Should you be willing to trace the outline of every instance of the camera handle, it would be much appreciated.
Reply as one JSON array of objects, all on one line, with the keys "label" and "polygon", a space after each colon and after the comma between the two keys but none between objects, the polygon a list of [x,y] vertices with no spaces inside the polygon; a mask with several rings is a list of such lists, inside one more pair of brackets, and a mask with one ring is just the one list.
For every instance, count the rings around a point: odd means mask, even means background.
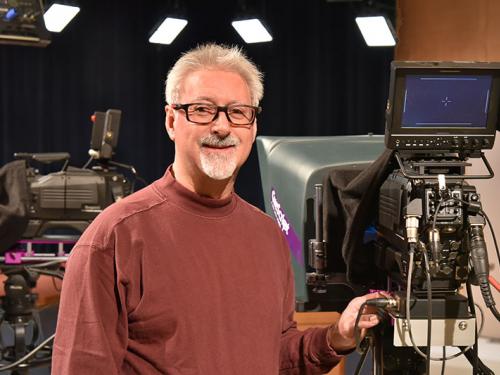
[{"label": "camera handle", "polygon": [[[412,173],[406,169],[399,153],[395,152],[394,154],[395,158],[404,177],[411,179],[438,179],[438,175],[420,174]],[[489,175],[464,175],[459,177],[469,179],[489,179],[494,177],[494,172],[492,169],[483,152],[481,152],[480,155],[482,160],[488,171]],[[450,162],[449,166],[466,166],[471,165],[460,160],[459,162]],[[436,162],[428,162],[426,163],[422,163],[422,166],[433,166],[437,167],[443,164]],[[445,178],[457,178],[457,175],[444,175]]]},{"label": "camera handle", "polygon": [[327,257],[326,244],[323,238],[322,224],[323,206],[323,188],[322,184],[316,184],[315,186],[314,212],[315,224],[315,238],[309,240],[309,266],[313,268],[314,272],[307,274],[307,283],[313,286],[313,292],[323,294],[327,292],[326,284],[327,283],[325,271],[327,267]]}]

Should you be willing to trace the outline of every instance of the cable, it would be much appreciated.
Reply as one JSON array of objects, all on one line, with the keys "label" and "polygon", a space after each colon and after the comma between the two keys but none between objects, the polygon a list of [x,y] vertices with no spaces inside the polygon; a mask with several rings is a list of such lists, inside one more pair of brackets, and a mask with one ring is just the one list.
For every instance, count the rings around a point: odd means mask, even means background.
[{"label": "cable", "polygon": [[[365,350],[360,347],[362,342],[360,336],[361,329],[358,326],[362,315],[364,310],[366,306],[372,306],[377,308],[377,315],[381,318],[379,314],[382,312],[383,314],[383,308],[387,308],[389,306],[394,307],[397,305],[397,301],[393,298],[374,298],[365,301],[360,307],[357,314],[354,329],[356,345],[356,351],[361,354],[361,356],[354,374],[358,375],[362,369],[368,353],[372,344],[368,345]],[[370,340],[374,340],[371,337]]]},{"label": "cable", "polygon": [[441,371],[441,375],[444,375],[445,373],[446,357],[446,346],[443,346],[443,357]]},{"label": "cable", "polygon": [[436,226],[437,216],[441,207],[444,202],[443,199],[441,199],[438,204],[434,213],[433,218],[432,227],[432,231],[434,231]]},{"label": "cable", "polygon": [[427,348],[426,369],[426,373],[430,375],[430,362],[431,344],[432,322],[432,290],[430,272],[429,262],[427,252],[424,247],[423,252],[424,259],[427,283],[427,343]]},{"label": "cable", "polygon": [[500,266],[500,253],[497,241],[494,230],[494,228],[489,218],[484,211],[484,210],[481,209],[479,212],[486,220],[490,229],[491,233],[494,243],[497,256],[497,259]]},{"label": "cable", "polygon": [[53,286],[56,292],[61,292],[61,290],[62,288],[57,286],[56,282],[56,278],[57,277],[53,276],[51,278]]},{"label": "cable", "polygon": [[484,300],[486,305],[491,311],[497,320],[500,321],[500,314],[494,305],[496,304],[492,294],[488,278],[489,274],[489,267],[486,244],[484,239],[483,228],[481,225],[470,225],[469,234],[470,239],[469,243],[470,249],[470,258],[473,265],[475,275],[481,291]]},{"label": "cable", "polygon": [[112,165],[118,166],[131,171],[135,178],[141,182],[145,186],[147,186],[148,185],[146,181],[139,175],[138,174],[134,166],[121,163],[115,161],[109,160],[108,163]]},{"label": "cable", "polygon": [[394,307],[397,305],[397,301],[392,298],[373,298],[363,302],[358,311],[356,318],[354,329],[356,346],[356,350],[360,353],[363,353],[363,351],[360,347],[361,342],[360,333],[361,329],[357,326],[359,325],[360,319],[366,306],[372,306],[377,308],[377,315],[379,315],[379,319],[383,319],[383,309],[389,306]]},{"label": "cable", "polygon": [[[478,358],[477,360],[478,366],[477,370],[479,375],[495,375],[495,373],[490,369]],[[471,365],[476,359],[473,355],[473,351],[468,351],[464,353],[464,355]],[[465,347],[458,347],[462,349]]]},{"label": "cable", "polygon": [[484,312],[481,306],[474,302],[475,308],[476,306],[479,311],[481,316],[481,321],[478,332],[478,336],[482,336],[481,335],[484,325]]},{"label": "cable", "polygon": [[91,163],[93,159],[93,157],[91,156],[84,165],[83,165],[81,169],[87,169]]},{"label": "cable", "polygon": [[[482,227],[478,226],[472,226],[471,231],[471,237],[470,244],[471,248],[470,255],[481,292],[486,305],[498,321],[500,321],[500,314],[495,305],[495,301],[490,288],[489,267],[487,260],[487,250]],[[454,200],[475,208],[478,214],[484,217],[490,229],[492,235],[499,264],[500,266],[500,253],[493,227],[489,218],[482,208],[480,204],[481,203],[469,202],[453,197]]]},{"label": "cable", "polygon": [[5,371],[17,367],[33,356],[55,338],[55,334],[53,334],[36,347],[30,352],[28,353],[23,357],[16,361],[8,365],[2,366],[0,366],[0,371]]},{"label": "cable", "polygon": [[489,308],[492,313],[499,322],[500,320],[500,314],[499,312],[494,305],[492,306],[489,307]]},{"label": "cable", "polygon": [[[477,320],[476,322],[474,344],[472,352],[474,356],[474,361],[473,363],[470,359],[470,362],[473,367],[473,375],[476,375],[477,373],[479,359],[478,352],[478,339],[477,324]],[[471,285],[470,281],[470,277],[469,277],[466,282],[467,298],[469,306],[470,311],[473,315],[474,317],[476,316],[475,309]]]},{"label": "cable", "polygon": [[[490,220],[485,211],[481,208],[480,208],[478,212],[480,215],[484,217],[488,224],[489,229],[490,229],[494,244],[499,265],[500,265],[500,252],[498,244],[494,230],[494,228]],[[451,198],[456,201],[460,202],[466,205],[471,206],[471,203],[455,197]]]},{"label": "cable", "polygon": [[355,322],[354,331],[355,335],[356,349],[359,353],[362,353],[362,349],[360,348],[361,340],[360,336],[361,334],[360,329],[358,326],[361,317],[364,309],[367,303],[366,300],[360,307],[358,311],[357,316]]},{"label": "cable", "polygon": [[[413,336],[411,326],[410,308],[411,286],[411,282],[413,270],[414,254],[414,248],[410,247],[409,253],[410,257],[409,264],[407,280],[406,301],[406,318],[405,316],[409,337],[411,342],[414,350],[421,356],[427,360],[427,355],[420,350],[416,345]],[[446,358],[442,358],[430,357],[430,361],[436,361],[449,360],[457,357],[465,353],[470,350],[472,346],[468,346],[457,353]]]},{"label": "cable", "polygon": [[42,263],[32,263],[26,266],[29,267],[38,268],[43,267],[47,267],[60,264],[63,262],[60,260],[52,260]]},{"label": "cable", "polygon": [[27,270],[38,273],[42,275],[53,276],[51,277],[56,277],[62,280],[64,275],[64,272],[60,271],[53,271],[44,269],[40,269],[33,267],[26,267]]},{"label": "cable", "polygon": [[[481,318],[481,320],[477,334],[479,336],[481,336],[482,331],[484,327],[484,312],[481,306],[473,301],[475,307],[479,310]],[[441,375],[444,375],[446,360],[446,348],[447,347],[443,346],[443,359],[442,364]],[[484,369],[481,368],[486,366],[479,360],[479,367],[484,372],[482,373],[486,373]],[[467,353],[464,353],[464,355],[468,355],[468,351]],[[476,316],[475,312],[473,315]],[[462,349],[464,348],[466,347],[462,347]]]}]

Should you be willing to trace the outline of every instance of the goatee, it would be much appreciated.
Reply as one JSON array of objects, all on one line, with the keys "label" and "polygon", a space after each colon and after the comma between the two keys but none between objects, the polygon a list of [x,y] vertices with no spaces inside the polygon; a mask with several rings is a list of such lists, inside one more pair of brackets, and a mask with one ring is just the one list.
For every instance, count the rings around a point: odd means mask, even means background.
[{"label": "goatee", "polygon": [[[230,178],[235,172],[237,167],[236,146],[240,145],[240,140],[236,137],[232,135],[222,138],[212,134],[211,135],[200,138],[199,142],[201,149],[200,155],[201,167],[204,173],[209,177],[216,180],[224,180]],[[228,147],[232,148],[222,152],[212,151],[207,147],[202,146],[218,147],[221,148]]]}]

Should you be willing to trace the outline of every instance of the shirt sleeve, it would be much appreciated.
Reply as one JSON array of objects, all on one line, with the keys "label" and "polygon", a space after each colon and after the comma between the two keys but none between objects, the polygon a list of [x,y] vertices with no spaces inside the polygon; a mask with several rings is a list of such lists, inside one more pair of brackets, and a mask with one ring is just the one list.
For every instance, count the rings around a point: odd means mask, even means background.
[{"label": "shirt sleeve", "polygon": [[127,327],[126,311],[123,300],[124,292],[123,286],[117,282],[116,269],[112,249],[106,250],[90,245],[77,245],[72,251],[64,276],[52,360],[52,374],[78,374],[89,373],[113,375],[119,373],[126,352],[127,340]]},{"label": "shirt sleeve", "polygon": [[311,328],[304,331],[298,330],[297,324],[294,320],[295,304],[295,295],[293,273],[291,269],[290,260],[288,251],[288,285],[283,303],[283,320],[281,340],[280,361],[280,375],[304,375],[323,374],[329,372],[333,367],[339,363],[343,356],[337,354],[329,345],[327,339],[328,328]]}]

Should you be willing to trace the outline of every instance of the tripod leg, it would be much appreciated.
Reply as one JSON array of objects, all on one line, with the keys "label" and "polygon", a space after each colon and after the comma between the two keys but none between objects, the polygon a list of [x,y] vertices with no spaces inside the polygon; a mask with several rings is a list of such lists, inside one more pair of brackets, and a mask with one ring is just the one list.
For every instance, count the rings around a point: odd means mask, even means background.
[{"label": "tripod leg", "polygon": [[[25,344],[26,336],[26,324],[14,324],[14,350],[15,360],[22,358],[26,353],[26,342]],[[28,375],[28,369],[17,369],[12,372],[12,375]]]},{"label": "tripod leg", "polygon": [[373,375],[383,375],[384,370],[383,361],[383,346],[380,335],[380,329],[373,329],[373,336],[370,342],[372,353],[373,371]]}]

